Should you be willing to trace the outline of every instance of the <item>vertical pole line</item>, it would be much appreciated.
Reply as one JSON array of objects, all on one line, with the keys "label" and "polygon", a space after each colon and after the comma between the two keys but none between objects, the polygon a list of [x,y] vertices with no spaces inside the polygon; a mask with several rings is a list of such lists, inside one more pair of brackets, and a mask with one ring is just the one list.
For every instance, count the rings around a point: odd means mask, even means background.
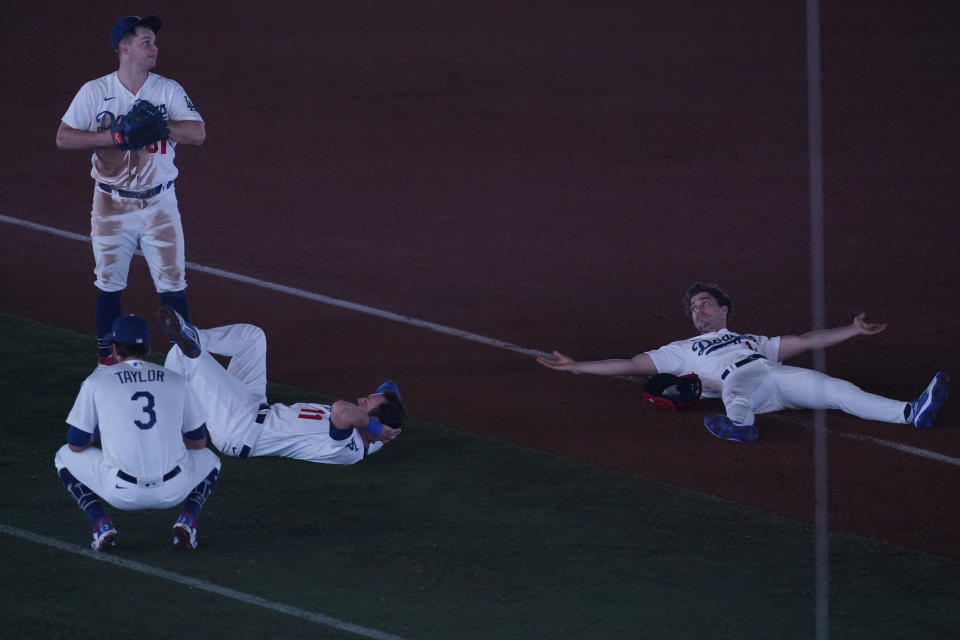
[{"label": "vertical pole line", "polygon": [[[811,310],[813,330],[825,329],[825,277],[823,175],[820,15],[819,0],[806,0],[806,39],[809,171]],[[819,409],[814,412],[814,551],[815,639],[827,640],[829,636],[829,571],[827,422],[825,410]],[[826,372],[826,351],[821,347],[813,352],[813,365],[817,371]]]}]

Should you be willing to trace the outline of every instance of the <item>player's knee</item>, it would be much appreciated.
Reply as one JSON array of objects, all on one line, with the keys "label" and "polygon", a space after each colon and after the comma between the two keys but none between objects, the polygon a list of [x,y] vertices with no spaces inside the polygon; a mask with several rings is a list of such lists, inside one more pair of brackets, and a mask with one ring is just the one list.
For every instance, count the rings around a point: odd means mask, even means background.
[{"label": "player's knee", "polygon": [[250,344],[255,344],[265,347],[266,341],[266,335],[263,329],[256,325],[244,323],[240,323],[235,326],[240,328],[240,335],[243,342]]},{"label": "player's knee", "polygon": [[855,394],[862,391],[858,386],[851,382],[836,378],[832,378],[826,387],[825,391],[826,395],[836,398],[843,398],[851,394]]},{"label": "player's knee", "polygon": [[72,452],[67,444],[63,444],[58,450],[55,455],[54,464],[59,474],[67,465],[67,458]]},{"label": "player's knee", "polygon": [[262,328],[258,326],[254,325],[249,325],[249,333],[251,340],[255,341],[258,343],[265,344],[266,340],[266,335]]}]

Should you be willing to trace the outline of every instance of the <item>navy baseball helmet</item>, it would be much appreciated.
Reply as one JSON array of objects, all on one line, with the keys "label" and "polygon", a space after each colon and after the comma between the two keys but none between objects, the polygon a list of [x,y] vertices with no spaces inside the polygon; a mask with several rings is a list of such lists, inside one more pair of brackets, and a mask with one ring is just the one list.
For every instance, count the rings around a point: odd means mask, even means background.
[{"label": "navy baseball helmet", "polygon": [[141,318],[135,314],[119,315],[113,322],[111,332],[104,337],[112,342],[123,344],[148,344],[150,337],[148,324]]},{"label": "navy baseball helmet", "polygon": [[139,26],[144,26],[151,29],[155,34],[159,31],[162,25],[161,19],[157,16],[147,16],[142,18],[138,16],[127,16],[118,20],[111,30],[111,43],[114,51],[118,51],[119,42],[125,35]]}]

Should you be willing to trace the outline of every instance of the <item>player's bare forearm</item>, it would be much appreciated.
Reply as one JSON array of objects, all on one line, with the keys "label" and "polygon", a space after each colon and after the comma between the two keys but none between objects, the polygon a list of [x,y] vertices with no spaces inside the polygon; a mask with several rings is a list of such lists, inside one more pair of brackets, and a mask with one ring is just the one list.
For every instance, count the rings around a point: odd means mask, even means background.
[{"label": "player's bare forearm", "polygon": [[91,132],[74,129],[61,122],[56,135],[56,144],[59,149],[64,150],[87,150],[101,148],[113,147],[114,143],[111,134],[110,130],[99,132]]},{"label": "player's bare forearm", "polygon": [[331,423],[336,430],[348,430],[357,429],[363,440],[367,443],[377,441],[389,442],[398,436],[402,430],[393,428],[385,424],[381,425],[381,430],[376,434],[369,433],[366,429],[371,420],[371,416],[357,405],[338,399],[331,407]]},{"label": "player's bare forearm", "polygon": [[169,131],[169,139],[179,144],[196,145],[202,145],[205,140],[206,133],[204,123],[197,121],[188,120],[184,121],[167,121],[166,124]]},{"label": "player's bare forearm", "polygon": [[363,427],[369,419],[369,415],[357,406],[344,400],[337,400],[331,407],[331,421],[335,429],[348,430]]},{"label": "player's bare forearm", "polygon": [[205,448],[207,443],[207,439],[205,436],[199,440],[195,440],[184,437],[183,438],[184,443],[187,449],[192,450],[197,450]]},{"label": "player's bare forearm", "polygon": [[887,327],[886,323],[869,323],[865,321],[865,313],[861,313],[848,325],[824,330],[808,332],[799,336],[781,336],[778,358],[781,361],[810,350],[825,348],[835,345],[859,335],[871,335],[881,332]]},{"label": "player's bare forearm", "polygon": [[552,359],[538,356],[537,361],[544,366],[555,370],[566,371],[578,374],[582,373],[613,376],[620,375],[651,375],[657,372],[652,360],[646,353],[640,354],[630,359],[612,359],[596,361],[586,361],[578,362],[554,350]]}]

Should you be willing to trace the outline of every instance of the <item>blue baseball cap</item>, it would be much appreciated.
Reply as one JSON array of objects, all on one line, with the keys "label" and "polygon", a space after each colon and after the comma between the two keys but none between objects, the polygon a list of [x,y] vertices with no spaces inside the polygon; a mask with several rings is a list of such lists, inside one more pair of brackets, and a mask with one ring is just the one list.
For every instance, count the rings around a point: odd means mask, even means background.
[{"label": "blue baseball cap", "polygon": [[162,25],[161,19],[157,16],[148,16],[141,18],[138,16],[127,16],[118,20],[111,30],[111,43],[114,51],[118,51],[120,41],[125,35],[139,26],[144,26],[151,29],[155,34],[159,31]]},{"label": "blue baseball cap", "polygon": [[374,393],[377,394],[382,394],[386,392],[391,392],[397,396],[397,397],[402,399],[398,386],[394,381],[390,380],[384,382],[379,386],[378,386]]},{"label": "blue baseball cap", "polygon": [[113,322],[111,332],[103,338],[121,344],[148,344],[150,337],[148,324],[141,318],[135,314],[119,315]]}]

